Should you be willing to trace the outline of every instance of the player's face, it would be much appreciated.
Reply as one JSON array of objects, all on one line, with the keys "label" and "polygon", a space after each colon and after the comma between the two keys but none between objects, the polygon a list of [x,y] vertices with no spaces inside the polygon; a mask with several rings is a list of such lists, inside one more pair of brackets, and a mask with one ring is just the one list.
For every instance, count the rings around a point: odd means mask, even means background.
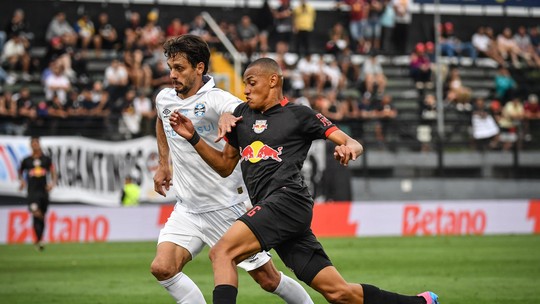
[{"label": "player's face", "polygon": [[32,139],[31,142],[31,148],[33,152],[37,152],[41,150],[40,143],[38,139]]},{"label": "player's face", "polygon": [[257,66],[247,68],[244,74],[244,78],[245,88],[244,93],[246,97],[246,101],[251,109],[262,111],[264,111],[269,103],[268,99],[270,91],[270,86],[269,82],[270,76],[263,72],[261,68]]},{"label": "player's face", "polygon": [[184,54],[176,54],[175,56],[171,57],[167,60],[167,64],[170,70],[170,77],[175,90],[182,98],[186,98],[191,96],[195,94],[199,88],[202,81],[202,74],[204,69],[204,65],[201,61],[194,69],[186,58]]}]

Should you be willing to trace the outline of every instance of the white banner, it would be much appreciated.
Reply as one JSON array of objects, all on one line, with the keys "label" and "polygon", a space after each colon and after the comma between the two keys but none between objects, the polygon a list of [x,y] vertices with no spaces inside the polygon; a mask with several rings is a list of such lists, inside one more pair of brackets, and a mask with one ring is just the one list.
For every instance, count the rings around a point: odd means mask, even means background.
[{"label": "white banner", "polygon": [[[40,141],[45,154],[51,157],[58,175],[58,185],[51,191],[50,200],[54,202],[79,202],[105,206],[119,206],[125,176],[130,174],[141,187],[141,201],[152,202],[175,201],[174,196],[170,192],[167,198],[163,198],[153,191],[153,175],[157,167],[158,158],[156,141],[154,137],[145,137],[133,140],[120,142],[112,142],[95,140],[79,137],[43,137]],[[18,169],[22,160],[31,154],[29,137],[0,136],[0,194],[25,197],[25,190],[19,192]]]}]

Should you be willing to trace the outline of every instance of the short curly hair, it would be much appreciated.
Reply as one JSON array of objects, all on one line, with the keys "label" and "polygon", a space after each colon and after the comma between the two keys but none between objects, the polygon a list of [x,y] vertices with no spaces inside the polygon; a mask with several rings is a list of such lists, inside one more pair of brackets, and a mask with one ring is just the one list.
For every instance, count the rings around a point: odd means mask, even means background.
[{"label": "short curly hair", "polygon": [[163,45],[164,55],[168,58],[174,57],[179,54],[183,54],[186,58],[193,68],[195,68],[199,62],[202,62],[205,66],[203,74],[207,74],[208,70],[210,55],[210,51],[208,45],[201,37],[195,35],[187,34],[182,35],[168,39]]}]

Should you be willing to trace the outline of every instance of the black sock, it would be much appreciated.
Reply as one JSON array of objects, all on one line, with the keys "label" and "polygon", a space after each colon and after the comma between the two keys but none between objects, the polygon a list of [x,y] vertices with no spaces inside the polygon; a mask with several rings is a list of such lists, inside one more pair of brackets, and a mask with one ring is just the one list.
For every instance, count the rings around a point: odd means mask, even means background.
[{"label": "black sock", "polygon": [[427,304],[424,298],[417,296],[408,296],[382,290],[377,287],[371,285],[365,284],[361,284],[364,294],[364,304],[377,304],[381,303],[390,304]]},{"label": "black sock", "polygon": [[227,304],[236,303],[236,299],[238,291],[237,288],[231,285],[217,285],[219,286],[215,286],[213,293],[213,303],[216,304]]},{"label": "black sock", "polygon": [[43,218],[34,217],[33,219],[33,223],[35,234],[36,234],[37,242],[39,242],[41,241],[44,230],[45,223]]}]

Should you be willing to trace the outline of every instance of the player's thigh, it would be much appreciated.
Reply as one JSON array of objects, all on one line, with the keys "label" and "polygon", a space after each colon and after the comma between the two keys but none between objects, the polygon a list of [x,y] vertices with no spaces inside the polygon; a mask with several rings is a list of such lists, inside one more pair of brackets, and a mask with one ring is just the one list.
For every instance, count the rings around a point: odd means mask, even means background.
[{"label": "player's thigh", "polygon": [[201,252],[205,245],[203,240],[204,238],[200,224],[200,215],[188,213],[183,207],[176,206],[162,229],[161,229],[158,240],[158,249],[160,244],[167,242],[174,244],[187,250],[192,258]]},{"label": "player's thigh", "polygon": [[218,241],[233,224],[236,220],[246,212],[246,206],[243,202],[226,208],[208,212],[202,213],[200,214],[201,220],[201,230],[204,237],[203,241],[212,248]]},{"label": "player's thigh", "polygon": [[213,261],[220,258],[230,258],[237,263],[239,263],[252,255],[261,251],[260,243],[255,235],[245,223],[241,221],[236,221],[227,231],[217,243],[212,248],[210,252],[210,257]]}]

